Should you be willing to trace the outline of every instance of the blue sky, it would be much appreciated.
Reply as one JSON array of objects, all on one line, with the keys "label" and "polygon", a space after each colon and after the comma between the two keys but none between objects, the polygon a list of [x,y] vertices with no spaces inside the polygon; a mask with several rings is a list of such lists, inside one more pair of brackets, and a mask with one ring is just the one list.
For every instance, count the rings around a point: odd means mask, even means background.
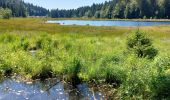
[{"label": "blue sky", "polygon": [[57,9],[55,8],[64,9],[68,9],[77,8],[83,6],[92,5],[94,3],[101,3],[107,1],[111,1],[109,0],[24,0],[25,2],[29,2],[34,4],[40,6],[44,7],[48,9]]}]

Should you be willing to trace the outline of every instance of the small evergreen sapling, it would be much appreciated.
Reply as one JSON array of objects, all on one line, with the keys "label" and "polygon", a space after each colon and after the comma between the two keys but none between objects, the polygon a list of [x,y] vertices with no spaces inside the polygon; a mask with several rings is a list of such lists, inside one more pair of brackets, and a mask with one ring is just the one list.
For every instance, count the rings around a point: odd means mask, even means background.
[{"label": "small evergreen sapling", "polygon": [[134,32],[136,33],[134,34],[129,38],[128,39],[127,43],[128,49],[129,50],[136,54],[138,57],[143,58],[153,59],[158,53],[158,50],[154,48],[154,45],[153,47],[152,43],[151,39],[150,39],[143,33],[138,30],[139,31]]}]

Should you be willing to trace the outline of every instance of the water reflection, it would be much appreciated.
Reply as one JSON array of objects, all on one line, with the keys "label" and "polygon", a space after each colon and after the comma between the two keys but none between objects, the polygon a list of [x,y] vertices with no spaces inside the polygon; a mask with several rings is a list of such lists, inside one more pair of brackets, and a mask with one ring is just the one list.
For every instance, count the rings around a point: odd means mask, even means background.
[{"label": "water reflection", "polygon": [[45,82],[37,81],[36,81],[30,84],[24,82],[20,82],[13,79],[7,79],[5,80],[0,82],[0,100],[95,100],[100,100],[104,99],[104,98],[100,92],[95,92],[90,89],[89,88],[87,84],[81,84],[77,86],[77,89],[73,88],[71,85],[63,83],[56,79],[49,80],[43,81]]}]

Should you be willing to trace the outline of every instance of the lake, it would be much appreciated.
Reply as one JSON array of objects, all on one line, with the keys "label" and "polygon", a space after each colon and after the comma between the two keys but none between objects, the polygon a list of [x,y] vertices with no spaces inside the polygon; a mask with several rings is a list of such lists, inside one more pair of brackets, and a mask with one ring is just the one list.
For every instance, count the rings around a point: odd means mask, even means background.
[{"label": "lake", "polygon": [[170,25],[170,22],[166,21],[128,21],[112,20],[50,20],[46,22],[49,23],[57,23],[61,25],[83,25],[98,26],[148,26],[163,25]]},{"label": "lake", "polygon": [[91,91],[91,90],[86,83],[77,85],[77,88],[73,88],[72,85],[70,85],[67,83],[62,82],[56,79],[49,79],[45,81],[37,81],[39,80],[32,82],[21,82],[14,79],[6,79],[1,81],[0,82],[0,100],[94,100],[94,97],[96,100],[100,100],[104,99],[104,97],[101,92],[95,91]]}]

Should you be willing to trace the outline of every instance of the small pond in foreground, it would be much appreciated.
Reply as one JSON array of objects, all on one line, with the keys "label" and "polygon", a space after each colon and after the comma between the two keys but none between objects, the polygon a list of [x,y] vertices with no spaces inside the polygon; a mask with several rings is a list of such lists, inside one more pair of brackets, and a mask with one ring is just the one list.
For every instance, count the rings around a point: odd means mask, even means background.
[{"label": "small pond in foreground", "polygon": [[6,79],[2,81],[0,81],[0,100],[94,100],[95,97],[95,100],[102,100],[104,99],[104,95],[101,93],[97,91],[91,91],[87,84],[83,84],[77,85],[77,88],[74,88],[70,85],[60,81],[56,79],[52,79],[48,80],[41,82],[43,81],[27,82],[20,82],[14,79]]},{"label": "small pond in foreground", "polygon": [[61,25],[83,25],[98,26],[148,26],[163,25],[170,25],[170,21],[128,21],[112,20],[50,20],[46,22],[49,23],[57,23]]}]

